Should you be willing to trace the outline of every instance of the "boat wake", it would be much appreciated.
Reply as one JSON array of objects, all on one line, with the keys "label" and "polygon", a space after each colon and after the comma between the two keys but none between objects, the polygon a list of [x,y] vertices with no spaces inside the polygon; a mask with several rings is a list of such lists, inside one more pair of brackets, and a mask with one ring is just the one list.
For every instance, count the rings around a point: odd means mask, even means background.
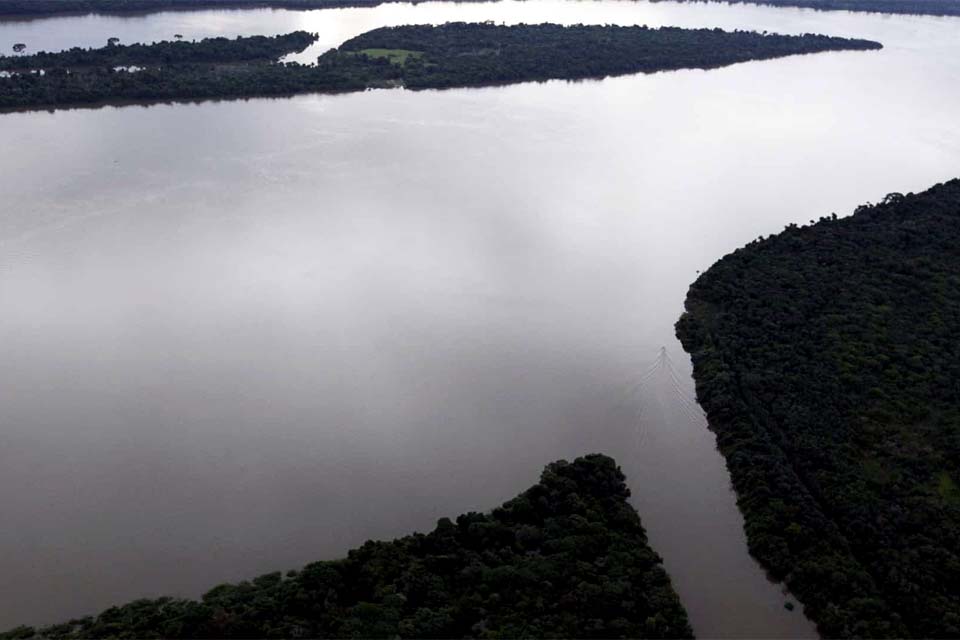
[{"label": "boat wake", "polygon": [[669,406],[675,408],[682,418],[691,422],[702,423],[706,420],[704,412],[689,391],[689,381],[683,381],[665,347],[661,347],[655,359],[631,386],[630,395],[635,399],[636,405],[635,419],[636,449],[641,448],[649,433],[651,401],[659,404],[662,411]]}]

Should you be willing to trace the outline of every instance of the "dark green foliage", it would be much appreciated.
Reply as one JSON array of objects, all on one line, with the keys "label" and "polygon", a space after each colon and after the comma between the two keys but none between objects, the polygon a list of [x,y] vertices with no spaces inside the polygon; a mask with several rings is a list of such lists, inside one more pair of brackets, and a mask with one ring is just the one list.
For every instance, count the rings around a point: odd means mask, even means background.
[{"label": "dark green foliage", "polygon": [[[829,11],[845,11],[919,15],[952,16],[960,16],[960,0],[709,0],[731,4],[754,4],[778,7],[793,7]],[[678,0],[682,2],[704,2],[708,0]],[[660,0],[650,0],[655,2]]]},{"label": "dark green foliage", "polygon": [[960,179],[916,195],[891,194],[881,204],[861,207],[848,219],[824,218],[808,227],[789,226],[782,234],[752,243],[717,262],[691,286],[677,334],[693,358],[697,392],[731,473],[745,519],[751,552],[805,604],[805,611],[827,637],[957,637],[960,633],[960,502],[955,483],[960,481],[960,255]]},{"label": "dark green foliage", "polygon": [[249,582],[217,586],[197,601],[167,598],[135,601],[91,617],[37,630],[21,627],[0,636],[8,640],[33,637],[68,638],[222,637],[226,638],[333,637],[499,638],[508,637],[600,638],[692,637],[687,618],[656,553],[649,548],[639,517],[630,505],[623,475],[612,459],[596,453],[570,462],[560,461],[547,466],[539,483],[489,514],[467,513],[454,521],[442,518],[433,532],[408,536],[391,542],[367,542],[343,560],[314,563],[297,572],[267,574]]},{"label": "dark green foliage", "polygon": [[129,101],[184,100],[291,94],[309,87],[315,90],[350,90],[364,87],[336,72],[325,72],[302,65],[277,63],[276,59],[285,54],[302,50],[317,40],[315,35],[300,31],[273,37],[208,38],[198,42],[163,42],[146,45],[117,45],[88,50],[74,49],[59,53],[40,53],[28,56],[0,57],[0,69],[11,71],[12,77],[0,78],[0,108],[13,109],[36,108]]},{"label": "dark green foliage", "polygon": [[346,41],[337,53],[326,54],[340,59],[349,52],[378,48],[422,51],[422,58],[408,60],[402,69],[402,83],[409,88],[430,88],[497,84],[556,78],[576,79],[690,68],[708,69],[751,60],[769,59],[796,54],[848,49],[863,50],[881,48],[879,43],[818,35],[788,36],[741,31],[728,32],[718,29],[694,29],[577,25],[566,27],[552,24],[503,26],[486,23],[452,23],[437,27],[418,25],[379,28]]},{"label": "dark green foliage", "polygon": [[133,44],[129,45],[113,44],[97,49],[86,49],[76,48],[56,53],[41,52],[25,56],[0,56],[0,70],[53,69],[82,69],[92,67],[105,67],[226,63],[273,61],[288,53],[305,49],[317,40],[317,36],[303,31],[298,31],[271,37],[261,36],[239,37],[233,40],[222,37],[205,39],[199,42],[167,41],[150,44]]},{"label": "dark green foliage", "polygon": [[[0,109],[37,108],[120,101],[188,100],[317,92],[357,91],[373,87],[405,86],[414,89],[488,85],[556,78],[574,79],[685,68],[709,68],[746,61],[831,50],[880,48],[877,42],[814,35],[784,36],[715,29],[695,29],[600,26],[564,27],[552,24],[503,26],[457,22],[438,26],[388,27],[367,32],[322,55],[316,65],[286,64],[270,61],[289,51],[302,49],[317,38],[301,31],[273,38],[211,38],[198,43],[164,42],[151,45],[117,45],[91,50],[74,49],[61,53],[0,57],[0,68],[14,71],[14,76],[0,79]],[[146,67],[136,72],[114,70],[132,65]]]}]

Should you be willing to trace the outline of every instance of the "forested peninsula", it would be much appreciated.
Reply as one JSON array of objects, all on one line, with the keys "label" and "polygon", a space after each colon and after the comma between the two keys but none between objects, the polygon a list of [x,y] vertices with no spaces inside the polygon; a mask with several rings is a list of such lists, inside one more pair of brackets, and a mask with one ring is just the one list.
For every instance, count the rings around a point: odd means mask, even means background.
[{"label": "forested peninsula", "polygon": [[637,512],[629,504],[624,475],[611,458],[595,453],[570,462],[560,461],[546,466],[539,483],[487,514],[469,512],[452,521],[444,517],[430,534],[416,534],[388,542],[367,542],[342,560],[312,563],[299,571],[267,574],[248,582],[216,586],[198,601],[170,598],[140,600],[106,610],[98,615],[40,629],[21,627],[0,635],[3,640],[31,638],[292,638],[446,638],[469,637],[498,638],[543,637],[592,638],[692,638],[686,614],[657,555],[649,546]]},{"label": "forested peninsula", "polygon": [[915,195],[890,194],[880,204],[861,206],[850,218],[831,217],[754,242],[717,262],[691,286],[677,333],[693,360],[698,397],[730,470],[745,520],[750,550],[775,577],[785,581],[825,637],[960,637],[960,290],[960,179]]},{"label": "forested peninsula", "polygon": [[[397,0],[0,0],[0,16],[40,16],[61,14],[94,13],[117,14],[180,10],[273,8],[295,10],[305,10],[352,6],[373,6]],[[960,16],[960,0],[722,0],[731,3],[747,3],[783,7],[796,7],[823,10],[837,10],[949,16]]]},{"label": "forested peninsula", "polygon": [[0,68],[8,77],[0,77],[0,110],[32,109],[131,101],[146,102],[286,95],[308,92],[343,92],[386,87],[418,89],[493,85],[554,79],[579,79],[690,68],[708,69],[746,61],[825,51],[879,49],[879,42],[809,34],[794,36],[723,30],[578,25],[567,27],[551,24],[502,26],[489,23],[450,23],[439,26],[419,25],[379,28],[354,38],[320,56],[316,65],[278,62],[282,54],[305,49],[317,36],[300,31],[277,37],[213,38],[195,42],[164,42],[147,45],[112,44],[99,49],[0,57]]}]

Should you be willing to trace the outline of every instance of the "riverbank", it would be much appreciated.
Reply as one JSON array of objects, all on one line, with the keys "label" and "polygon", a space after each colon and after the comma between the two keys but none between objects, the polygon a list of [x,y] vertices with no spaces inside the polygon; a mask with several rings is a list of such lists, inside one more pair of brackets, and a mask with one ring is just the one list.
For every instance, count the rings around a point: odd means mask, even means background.
[{"label": "riverbank", "polygon": [[952,637],[960,633],[960,599],[954,587],[960,574],[960,492],[956,487],[960,477],[960,353],[956,339],[960,326],[960,179],[914,195],[890,194],[880,204],[862,206],[849,218],[828,217],[806,227],[790,225],[781,233],[752,243],[717,262],[692,285],[676,332],[693,359],[697,393],[731,473],[745,520],[750,550],[776,578],[785,581],[825,637]]}]

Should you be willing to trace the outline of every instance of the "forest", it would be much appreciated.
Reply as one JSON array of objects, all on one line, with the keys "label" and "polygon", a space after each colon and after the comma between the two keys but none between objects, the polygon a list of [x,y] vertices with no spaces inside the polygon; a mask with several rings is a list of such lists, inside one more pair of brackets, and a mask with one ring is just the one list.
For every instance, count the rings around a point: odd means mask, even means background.
[{"label": "forest", "polygon": [[[0,0],[0,15],[21,16],[36,16],[72,13],[138,13],[154,11],[223,8],[250,8],[265,7],[300,10],[348,6],[374,6],[392,0]],[[960,15],[960,0],[723,0],[732,3],[747,3],[828,10],[863,11],[902,14],[948,15],[955,16]],[[680,0],[685,1],[703,1],[699,0]]]},{"label": "forest", "polygon": [[438,26],[417,25],[382,28],[367,32],[320,56],[316,65],[277,62],[282,54],[303,49],[317,36],[300,32],[269,38],[214,38],[196,42],[164,42],[147,45],[121,45],[114,42],[103,48],[0,58],[0,70],[6,70],[9,77],[0,77],[0,109],[28,109],[133,101],[191,100],[286,95],[308,92],[342,92],[387,87],[418,89],[494,85],[528,81],[598,78],[613,75],[691,68],[708,69],[740,62],[827,51],[879,49],[877,42],[809,34],[793,36],[713,29],[696,29],[574,25],[567,27],[551,24],[502,26],[489,23],[450,23]]},{"label": "forest", "polygon": [[698,396],[731,474],[745,520],[750,550],[777,580],[784,580],[824,637],[960,637],[960,378],[960,179],[915,195],[889,194],[880,204],[860,206],[850,218],[825,217],[807,226],[790,225],[779,235],[759,239],[718,261],[691,286],[676,332],[693,360]]},{"label": "forest", "polygon": [[51,638],[286,638],[293,637],[388,638],[520,637],[632,638],[693,637],[686,615],[657,554],[649,547],[638,513],[628,504],[629,491],[618,465],[608,456],[597,454],[547,465],[536,485],[487,514],[469,512],[453,520],[442,518],[430,534],[418,533],[389,542],[367,542],[341,560],[317,562],[296,571],[271,573],[246,582],[216,586],[198,600],[168,598],[135,601],[97,615],[39,629],[22,627],[0,634],[0,639]]},{"label": "forest", "polygon": [[198,42],[182,41],[166,41],[150,44],[137,43],[126,45],[111,41],[106,47],[89,49],[75,48],[57,53],[39,52],[29,55],[0,56],[0,69],[10,71],[41,69],[71,69],[80,71],[91,68],[109,68],[135,66],[201,64],[219,63],[223,64],[274,61],[287,54],[304,50],[317,40],[317,36],[303,31],[270,37],[254,36],[230,39],[224,37],[210,38]]},{"label": "forest", "polygon": [[[811,9],[825,11],[846,11],[917,15],[952,16],[960,16],[960,0],[677,0],[681,2],[723,2],[729,4],[751,4],[778,7],[789,7]],[[662,0],[650,0],[656,2]]]},{"label": "forest", "polygon": [[271,8],[294,10],[306,10],[352,6],[375,6],[391,0],[0,0],[0,16],[44,16],[62,14],[83,14],[90,13],[115,14],[140,13],[179,10]]},{"label": "forest", "polygon": [[321,66],[327,58],[335,63],[352,55],[375,49],[415,51],[422,55],[408,60],[398,70],[403,85],[410,88],[431,88],[501,84],[534,80],[595,78],[613,75],[681,69],[710,69],[740,62],[835,50],[865,50],[882,48],[877,42],[809,34],[794,36],[714,29],[697,29],[578,25],[566,27],[552,24],[505,26],[488,23],[451,23],[438,27],[416,25],[376,29],[347,41],[338,50],[320,58]]}]

